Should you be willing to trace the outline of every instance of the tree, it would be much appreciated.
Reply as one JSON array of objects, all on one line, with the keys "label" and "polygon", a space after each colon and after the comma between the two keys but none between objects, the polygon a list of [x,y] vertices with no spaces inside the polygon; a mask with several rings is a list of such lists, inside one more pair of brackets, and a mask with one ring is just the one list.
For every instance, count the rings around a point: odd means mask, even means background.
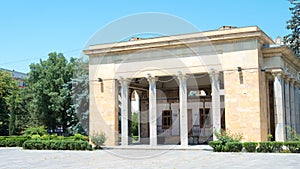
[{"label": "tree", "polygon": [[72,104],[69,111],[73,111],[70,109],[73,109],[74,113],[76,116],[78,120],[76,124],[69,129],[72,134],[80,133],[81,134],[87,135],[89,126],[88,124],[89,118],[89,86],[88,65],[88,61],[81,58],[76,61],[76,64],[73,78],[72,79],[68,84],[72,86],[72,90],[70,92],[73,103]]},{"label": "tree", "polygon": [[32,125],[34,126],[38,126],[42,125],[46,126],[48,130],[52,130],[53,131],[59,128],[62,128],[62,132],[66,132],[66,129],[74,124],[74,112],[69,109],[72,103],[71,96],[68,94],[72,87],[64,87],[72,78],[74,69],[75,59],[71,58],[69,63],[63,55],[63,54],[54,52],[49,54],[49,58],[44,61],[40,60],[40,63],[32,64],[30,66],[30,71],[29,75],[28,84],[29,92],[31,96],[31,100],[30,104],[27,108],[31,111]]},{"label": "tree", "polygon": [[31,120],[28,108],[28,104],[30,101],[30,97],[29,97],[27,88],[19,88],[13,92],[10,96],[8,100],[9,110],[10,114],[9,121],[9,135],[18,135],[22,134],[29,125],[30,120]]},{"label": "tree", "polygon": [[132,113],[132,120],[131,125],[132,123],[132,135],[134,136],[138,136],[138,114],[139,113],[136,112]]},{"label": "tree", "polygon": [[10,114],[9,109],[9,105],[8,103],[10,99],[9,99],[10,97],[18,88],[17,82],[13,79],[9,73],[4,71],[0,70],[0,135],[8,135],[9,121]]},{"label": "tree", "polygon": [[297,0],[289,0],[292,6],[292,7],[289,8],[291,12],[292,16],[290,20],[287,21],[287,29],[291,30],[292,31],[291,34],[286,35],[283,39],[284,39],[284,43],[290,47],[299,58],[300,56],[300,39],[299,35],[300,25],[300,2]]}]

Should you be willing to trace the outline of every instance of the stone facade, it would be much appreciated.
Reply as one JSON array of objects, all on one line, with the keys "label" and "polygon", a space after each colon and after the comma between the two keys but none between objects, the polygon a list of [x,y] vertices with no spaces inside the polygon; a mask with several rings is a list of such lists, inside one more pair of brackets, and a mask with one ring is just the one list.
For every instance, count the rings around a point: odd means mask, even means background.
[{"label": "stone facade", "polygon": [[[185,146],[191,144],[190,139],[197,138],[196,144],[202,139],[201,131],[207,126],[210,136],[205,139],[216,139],[212,134],[212,130],[219,130],[223,128],[232,132],[243,134],[243,141],[264,141],[268,140],[268,134],[272,134],[277,141],[285,141],[288,137],[288,131],[285,126],[292,126],[298,133],[300,129],[299,96],[299,81],[300,61],[287,47],[274,44],[273,40],[257,27],[251,27],[237,28],[233,27],[228,29],[222,29],[204,32],[155,38],[109,44],[102,44],[91,46],[83,52],[89,56],[90,82],[90,135],[103,132],[107,137],[106,145],[118,145],[120,140],[122,146],[131,144],[131,111],[130,106],[131,94],[133,90],[137,91],[140,101],[139,128],[140,142],[152,145],[173,143]],[[192,94],[205,90],[206,96]],[[171,115],[167,114],[163,117],[166,110],[170,111]],[[204,123],[203,119],[210,122]],[[204,112],[208,109],[208,115]]]}]

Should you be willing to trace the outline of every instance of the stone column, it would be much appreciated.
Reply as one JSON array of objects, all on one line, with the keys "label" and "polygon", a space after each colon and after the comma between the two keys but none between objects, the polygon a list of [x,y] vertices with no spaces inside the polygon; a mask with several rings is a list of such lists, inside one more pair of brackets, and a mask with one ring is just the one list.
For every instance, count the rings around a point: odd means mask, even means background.
[{"label": "stone column", "polygon": [[291,119],[291,126],[293,130],[296,130],[296,117],[295,102],[295,88],[294,84],[295,84],[294,80],[291,80],[290,83],[290,103]]},{"label": "stone column", "polygon": [[300,133],[300,108],[299,110],[300,106],[299,108],[300,104],[299,89],[297,82],[295,84],[294,94],[295,96],[295,104],[296,120],[296,130],[299,135]]},{"label": "stone column", "polygon": [[141,106],[141,100],[142,92],[137,90],[136,92],[137,92],[139,102],[138,103],[139,110],[138,115],[138,142],[142,141],[141,140],[141,111],[142,113]]},{"label": "stone column", "polygon": [[[219,132],[221,128],[221,120],[220,103],[220,87],[219,76],[219,72],[211,72],[210,75],[211,80],[212,98],[212,111],[213,125],[213,129]],[[215,140],[217,139],[215,135],[213,135],[213,140]]]},{"label": "stone column", "polygon": [[128,118],[129,106],[128,85],[129,84],[128,80],[122,78],[119,80],[121,84],[121,145],[123,146],[127,146],[128,144]]},{"label": "stone column", "polygon": [[132,101],[131,99],[133,91],[134,90],[129,88],[128,95],[128,101],[129,99],[128,104],[128,118],[127,116],[128,122],[128,144],[132,144],[132,112],[131,101]]},{"label": "stone column", "polygon": [[180,110],[180,136],[181,146],[188,146],[188,126],[187,101],[187,78],[189,78],[185,75],[182,75],[181,72],[178,76],[179,82],[179,92]]},{"label": "stone column", "polygon": [[285,118],[286,126],[284,126],[286,131],[286,138],[290,138],[290,134],[289,130],[291,129],[289,129],[291,126],[291,120],[290,103],[290,86],[289,79],[290,78],[286,77],[284,83],[285,81],[285,90],[284,94],[285,102]]},{"label": "stone column", "polygon": [[275,140],[278,141],[285,141],[285,119],[284,100],[284,81],[282,77],[282,73],[277,73],[273,74],[275,79],[274,80],[274,99],[275,105],[274,103],[275,109],[274,107],[275,113]]},{"label": "stone column", "polygon": [[150,134],[150,146],[156,146],[157,144],[157,119],[156,96],[156,79],[155,77],[151,77],[151,75],[149,75],[147,79],[149,83],[149,116]]}]

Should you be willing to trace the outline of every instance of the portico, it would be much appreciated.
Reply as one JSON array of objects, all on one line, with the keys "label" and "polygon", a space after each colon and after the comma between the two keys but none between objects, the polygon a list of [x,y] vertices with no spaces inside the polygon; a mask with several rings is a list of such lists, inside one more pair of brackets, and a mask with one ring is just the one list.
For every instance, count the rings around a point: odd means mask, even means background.
[{"label": "portico", "polygon": [[[136,91],[139,97],[139,143],[154,146],[161,144],[178,144],[185,146],[203,143],[217,138],[212,134],[214,130],[218,131],[222,128],[232,132],[243,134],[243,141],[264,141],[268,140],[268,134],[272,134],[277,141],[285,141],[288,137],[287,125],[299,132],[300,128],[299,99],[299,75],[300,61],[285,46],[276,46],[273,41],[262,31],[256,27],[222,29],[204,32],[147,39],[109,44],[102,44],[91,46],[83,52],[89,56],[90,90],[90,135],[97,133],[104,133],[107,137],[106,145],[121,145],[126,146],[132,144],[131,136],[131,92]],[[101,78],[101,83],[96,79]]]},{"label": "portico", "polygon": [[[136,90],[142,98],[140,106],[145,108],[141,113],[141,119],[139,122],[141,129],[141,143],[148,144],[152,146],[157,146],[159,137],[165,141],[159,141],[159,144],[171,143],[165,140],[167,136],[173,136],[174,139],[173,144],[179,144],[183,146],[187,146],[189,137],[193,136],[199,138],[201,133],[201,129],[204,129],[204,125],[200,126],[199,122],[203,124],[207,123],[206,130],[207,135],[203,135],[205,133],[203,130],[202,136],[206,139],[212,139],[212,129],[219,130],[221,129],[221,109],[219,77],[218,73],[214,72],[202,75],[201,80],[206,80],[208,84],[210,83],[209,79],[213,80],[212,81],[211,87],[207,87],[207,84],[198,86],[196,82],[198,77],[191,75],[184,75],[180,72],[175,76],[168,76],[154,77],[149,74],[144,78],[126,79],[120,78],[119,80],[121,95],[121,131],[122,145],[128,145],[129,141],[128,133],[129,129],[128,121],[130,121],[129,117],[130,111],[128,107],[130,99],[128,91],[131,89],[131,91]],[[200,120],[199,110],[205,108],[205,103],[199,106],[201,96],[197,95],[191,97],[191,92],[200,90],[199,88],[211,91],[211,88],[214,88],[211,96],[202,96],[208,98],[209,98],[211,104],[207,107],[209,110],[207,116],[211,116],[209,120],[207,117]],[[168,111],[170,114],[168,120],[163,113]],[[214,111],[211,107],[217,107]],[[202,112],[202,116],[206,112]],[[143,91],[145,95],[143,97]],[[156,92],[158,89],[159,93]]]}]

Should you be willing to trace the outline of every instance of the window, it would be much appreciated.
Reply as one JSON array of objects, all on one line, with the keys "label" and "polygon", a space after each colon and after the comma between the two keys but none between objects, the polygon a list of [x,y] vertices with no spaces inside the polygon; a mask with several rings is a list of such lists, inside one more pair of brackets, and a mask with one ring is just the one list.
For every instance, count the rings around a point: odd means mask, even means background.
[{"label": "window", "polygon": [[162,129],[169,129],[172,125],[172,111],[170,110],[164,110],[162,113]]},{"label": "window", "polygon": [[208,116],[209,118],[209,113],[210,109],[208,108],[203,108],[199,110],[200,114],[200,128],[202,128],[206,125],[204,124],[209,124],[209,122],[206,122],[209,120]]}]

